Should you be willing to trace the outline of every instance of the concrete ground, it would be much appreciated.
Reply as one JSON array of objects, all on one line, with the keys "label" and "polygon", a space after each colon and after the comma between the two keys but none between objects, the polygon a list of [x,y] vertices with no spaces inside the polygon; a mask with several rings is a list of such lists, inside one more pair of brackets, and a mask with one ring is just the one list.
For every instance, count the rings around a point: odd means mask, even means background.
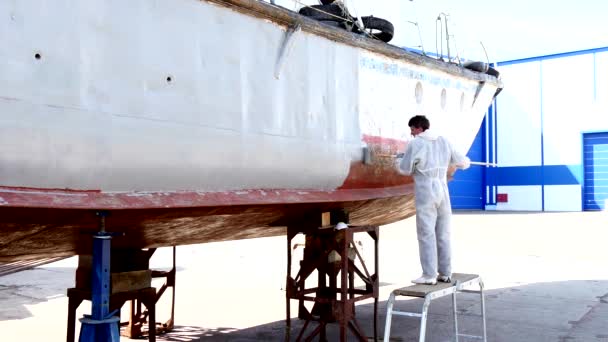
[{"label": "concrete ground", "polygon": [[[485,282],[488,341],[608,341],[608,212],[560,213],[511,213],[477,212],[455,214],[453,221],[453,262],[455,272],[480,274]],[[286,267],[285,237],[278,237],[178,247],[177,268],[176,330],[157,339],[160,341],[285,341],[285,296],[284,287]],[[62,261],[0,278],[0,341],[65,341],[67,307],[66,288],[73,286],[76,258],[70,258]],[[415,233],[415,219],[407,220],[381,228],[379,334],[381,339],[384,328],[386,301],[392,289],[410,285],[409,281],[420,274]],[[432,301],[427,330],[427,341],[453,341],[450,296]],[[471,294],[462,294],[459,298],[460,327],[464,333],[475,334],[480,332],[479,299]],[[409,317],[393,317],[391,341],[417,341],[419,321]],[[369,337],[372,333],[373,302],[365,301],[357,306],[357,318]],[[169,267],[171,249],[160,249],[152,260],[153,267]],[[421,300],[401,297],[395,308],[411,311],[420,310]],[[372,246],[362,237],[364,258],[372,265]],[[166,297],[158,305],[158,319],[163,322],[167,317]],[[329,341],[337,341],[338,333],[335,325],[329,325]],[[293,318],[292,341],[303,323]],[[86,302],[78,309],[77,318],[90,311],[90,305]],[[296,316],[296,302],[292,302],[292,317]]]}]

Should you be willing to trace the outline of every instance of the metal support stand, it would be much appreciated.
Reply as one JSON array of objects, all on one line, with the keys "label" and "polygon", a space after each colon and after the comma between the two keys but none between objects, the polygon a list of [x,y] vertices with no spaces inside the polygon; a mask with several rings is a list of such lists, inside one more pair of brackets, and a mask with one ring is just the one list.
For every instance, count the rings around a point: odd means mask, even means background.
[{"label": "metal support stand", "polygon": [[[375,226],[352,226],[345,229],[321,228],[304,229],[300,227],[288,227],[287,242],[288,252],[286,298],[286,336],[290,337],[291,314],[290,309],[290,300],[295,299],[299,301],[299,318],[307,320],[295,341],[305,340],[310,341],[318,334],[320,341],[327,341],[326,328],[327,323],[338,322],[340,330],[340,341],[347,342],[347,333],[349,329],[359,341],[368,341],[357,321],[355,315],[355,302],[374,297],[374,342],[377,336],[377,312],[379,287],[378,268],[378,248],[379,228]],[[366,231],[374,241],[375,254],[374,267],[374,273],[370,274],[353,241],[353,234]],[[299,232],[306,235],[306,245],[303,259],[300,263],[300,269],[294,279],[291,275],[291,241]],[[306,280],[315,270],[318,275],[318,286],[313,288],[306,288]],[[319,324],[308,336],[304,336],[305,331],[312,320]],[[365,284],[364,288],[355,288],[355,275]],[[313,302],[313,308],[309,311],[304,305],[305,301]]]},{"label": "metal support stand", "polygon": [[[171,270],[149,270],[149,264],[150,258],[157,249],[153,248],[146,250],[132,249],[109,249],[112,256],[110,260],[112,273],[110,277],[111,281],[109,299],[109,311],[115,311],[119,312],[126,302],[130,302],[130,313],[127,321],[120,322],[120,336],[132,338],[130,339],[147,337],[149,341],[155,341],[156,335],[171,331],[174,327],[176,270],[176,247],[173,246],[173,261]],[[91,279],[92,260],[84,261],[76,271],[76,287],[67,289],[68,305],[68,313],[66,341],[74,342],[75,331],[76,311],[83,301],[92,299],[92,287],[84,275]],[[156,323],[156,305],[169,288],[171,288],[171,304],[170,317],[166,322]],[[158,279],[163,277],[165,281],[159,288],[150,286],[152,279]],[[146,271],[150,272],[150,283],[146,285]]]},{"label": "metal support stand", "polygon": [[97,214],[100,218],[100,230],[93,237],[92,280],[91,286],[92,292],[91,296],[92,308],[92,313],[81,319],[81,329],[79,339],[80,342],[98,341],[119,342],[119,317],[109,312],[110,278],[110,257],[111,235],[105,231],[105,218],[108,212],[98,212]]}]

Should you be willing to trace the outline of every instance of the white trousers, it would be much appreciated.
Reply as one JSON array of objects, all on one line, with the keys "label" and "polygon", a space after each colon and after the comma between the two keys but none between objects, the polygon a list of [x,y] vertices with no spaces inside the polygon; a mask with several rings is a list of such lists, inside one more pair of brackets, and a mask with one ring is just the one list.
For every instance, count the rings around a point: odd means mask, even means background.
[{"label": "white trousers", "polygon": [[[424,277],[436,277],[438,272],[443,275],[451,275],[452,271],[451,266],[451,206],[447,189],[447,185],[435,179],[426,183],[416,179],[416,219],[420,261],[422,268]],[[419,192],[425,192],[420,195]]]}]

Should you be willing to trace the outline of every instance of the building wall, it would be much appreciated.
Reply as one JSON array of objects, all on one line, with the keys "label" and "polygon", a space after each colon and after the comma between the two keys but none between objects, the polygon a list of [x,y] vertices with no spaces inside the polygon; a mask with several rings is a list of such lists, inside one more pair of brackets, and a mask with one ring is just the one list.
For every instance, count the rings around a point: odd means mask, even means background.
[{"label": "building wall", "polygon": [[602,48],[555,55],[498,63],[505,87],[496,100],[495,150],[498,167],[490,169],[487,186],[495,191],[496,196],[487,200],[495,210],[564,211],[582,211],[583,171],[582,135],[587,132],[608,132],[608,48]]}]

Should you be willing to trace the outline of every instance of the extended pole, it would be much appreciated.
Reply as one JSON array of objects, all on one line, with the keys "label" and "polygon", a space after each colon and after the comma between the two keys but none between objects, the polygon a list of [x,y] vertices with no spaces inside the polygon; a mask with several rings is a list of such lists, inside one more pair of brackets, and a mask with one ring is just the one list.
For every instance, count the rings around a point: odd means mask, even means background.
[{"label": "extended pole", "polygon": [[489,166],[496,167],[499,166],[495,163],[485,162],[477,162],[471,161],[470,164],[472,165]]}]

